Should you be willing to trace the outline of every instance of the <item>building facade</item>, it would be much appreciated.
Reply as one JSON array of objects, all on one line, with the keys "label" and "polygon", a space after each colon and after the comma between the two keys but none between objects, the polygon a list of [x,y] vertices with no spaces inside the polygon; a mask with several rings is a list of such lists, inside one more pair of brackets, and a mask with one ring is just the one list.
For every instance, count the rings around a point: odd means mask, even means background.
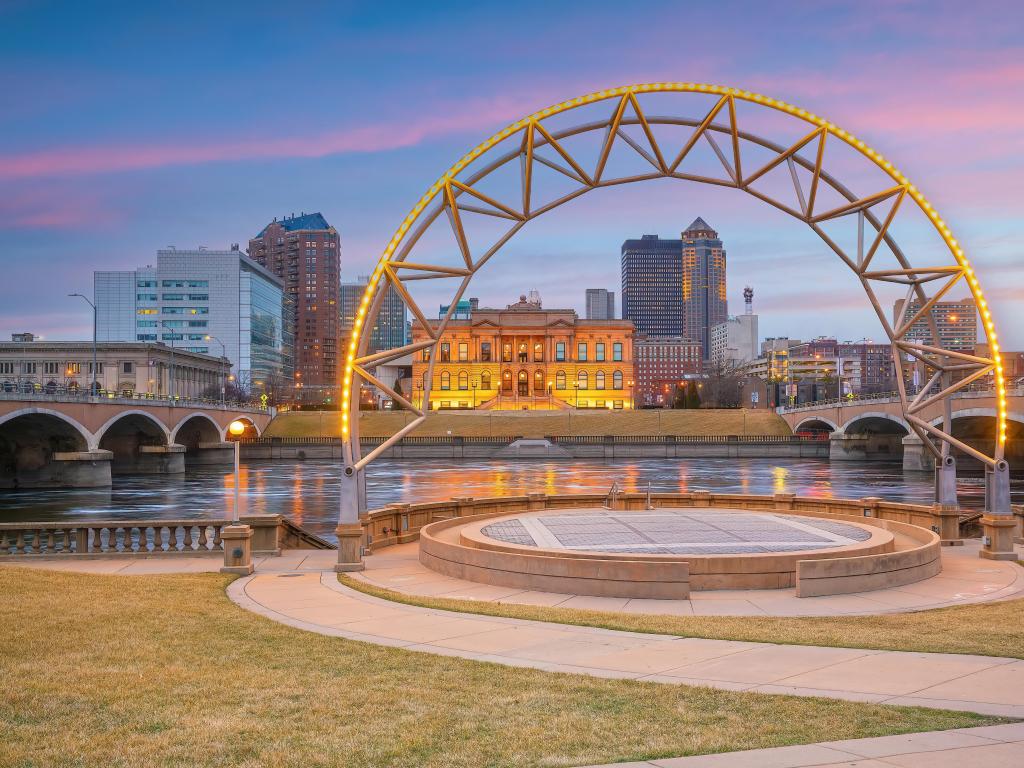
[{"label": "building facade", "polygon": [[[384,296],[374,325],[371,330],[368,346],[369,353],[401,347],[408,342],[407,308],[397,289],[386,279],[381,283]],[[342,336],[346,339],[350,336],[364,292],[369,281],[369,276],[360,276],[357,281],[340,283],[340,318]],[[343,348],[347,350],[347,340]]]},{"label": "building facade", "polygon": [[93,373],[93,346],[91,341],[13,341],[0,343],[0,390],[7,392],[90,392],[90,386],[102,393],[113,393],[130,397],[146,395],[195,399],[218,399],[230,373],[230,362],[226,359],[179,349],[175,350],[161,343],[99,341],[96,348],[97,371]]},{"label": "building facade", "polygon": [[294,375],[296,400],[322,402],[336,396],[339,383],[339,316],[340,242],[338,233],[320,213],[303,214],[274,220],[249,242],[248,254],[251,259],[279,277],[293,309],[289,331],[294,340]]},{"label": "building facade", "polygon": [[621,276],[622,318],[632,322],[637,333],[656,336],[685,337],[683,297],[682,240],[662,240],[656,235],[644,235],[639,239],[628,239],[621,246]]},{"label": "building facade", "polygon": [[759,357],[758,316],[753,314],[747,314],[728,318],[725,322],[715,325],[711,330],[711,349],[710,360],[720,364],[743,365]]},{"label": "building facade", "polygon": [[685,321],[683,335],[700,343],[705,361],[711,359],[711,328],[726,321],[728,317],[726,291],[726,253],[718,234],[699,216],[682,234],[682,290]]},{"label": "building facade", "polygon": [[[939,336],[938,340],[933,340],[928,320],[925,316],[914,322],[907,333],[905,339],[950,350],[972,354],[978,341],[978,315],[977,306],[973,298],[966,298],[958,301],[940,301],[933,306],[931,313],[936,323]],[[921,306],[920,302],[915,300],[908,303],[903,298],[894,302],[893,317],[894,325],[899,326],[907,322],[917,313]]]},{"label": "building facade", "polygon": [[615,293],[603,289],[597,288],[595,289],[586,289],[585,294],[585,315],[587,320],[608,320],[615,319],[616,315],[615,308]]},{"label": "building facade", "polygon": [[702,351],[700,344],[682,337],[661,337],[638,335],[634,342],[634,351],[636,382],[636,407],[671,407],[675,388],[680,382],[697,376],[701,373]]},{"label": "building facade", "polygon": [[231,363],[231,374],[238,386],[257,395],[266,393],[277,401],[290,399],[293,369],[293,340],[291,336],[291,300],[285,295],[281,279],[250,260],[236,247],[229,250],[181,250],[173,248],[158,251],[156,264],[131,271],[98,271],[94,273],[94,300],[97,312],[97,339],[102,342],[114,341],[152,343],[161,342],[181,351],[227,358]]},{"label": "building facade", "polygon": [[[633,324],[625,320],[581,320],[572,309],[543,309],[540,300],[528,301],[526,295],[504,309],[476,308],[467,320],[450,320],[440,340],[430,388],[430,409],[473,408],[508,410],[538,410],[580,408],[624,410],[633,407],[634,368],[633,349]],[[431,349],[414,354],[412,375],[414,404],[422,407]],[[418,322],[412,324],[412,342],[425,341],[428,336]]]}]

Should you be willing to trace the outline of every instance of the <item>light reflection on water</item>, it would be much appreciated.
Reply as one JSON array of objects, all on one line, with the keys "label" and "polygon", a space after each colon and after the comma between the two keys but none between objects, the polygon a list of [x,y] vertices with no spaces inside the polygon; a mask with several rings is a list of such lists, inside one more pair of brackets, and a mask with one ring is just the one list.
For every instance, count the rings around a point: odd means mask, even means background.
[{"label": "light reflection on water", "polygon": [[[800,496],[853,498],[878,496],[895,501],[930,503],[933,478],[925,473],[904,473],[898,464],[802,460],[701,458],[685,460],[647,459],[608,461],[579,459],[571,461],[376,461],[367,472],[368,503],[371,509],[392,502],[423,502],[461,496],[517,495],[532,492],[605,492],[615,479],[626,492],[657,492],[705,490],[748,494],[795,493]],[[111,489],[0,491],[0,521],[55,521],[68,518],[121,519],[191,518],[229,516],[233,490],[233,474],[217,469],[191,469],[185,475],[117,477]],[[337,461],[311,460],[303,462],[257,461],[245,463],[241,473],[242,508],[252,513],[282,514],[318,534],[332,539],[338,508]],[[960,478],[961,504],[979,509],[984,501],[982,477]],[[1024,477],[1013,477],[1013,501],[1024,500]]]}]

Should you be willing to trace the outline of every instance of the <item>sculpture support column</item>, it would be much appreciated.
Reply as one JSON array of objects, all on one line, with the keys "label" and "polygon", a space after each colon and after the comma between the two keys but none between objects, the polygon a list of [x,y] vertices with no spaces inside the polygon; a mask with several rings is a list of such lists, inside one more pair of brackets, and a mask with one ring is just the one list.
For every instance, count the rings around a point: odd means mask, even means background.
[{"label": "sculpture support column", "polygon": [[985,513],[982,519],[983,537],[983,547],[979,555],[985,559],[1003,560],[1017,560],[1017,555],[1014,548],[1014,534],[1017,526],[1010,503],[1009,469],[1007,461],[1000,459],[994,466],[986,467],[986,504]]},{"label": "sculpture support column", "polygon": [[952,455],[947,455],[935,460],[935,503],[947,507],[954,507],[958,506],[956,472],[956,459]]},{"label": "sculpture support column", "polygon": [[[364,567],[362,556],[364,535],[359,515],[359,481],[356,469],[350,464],[347,455],[340,481],[340,504],[338,525],[336,531],[338,538],[338,560],[333,570],[339,572],[361,571]],[[350,449],[346,446],[347,454]]]}]

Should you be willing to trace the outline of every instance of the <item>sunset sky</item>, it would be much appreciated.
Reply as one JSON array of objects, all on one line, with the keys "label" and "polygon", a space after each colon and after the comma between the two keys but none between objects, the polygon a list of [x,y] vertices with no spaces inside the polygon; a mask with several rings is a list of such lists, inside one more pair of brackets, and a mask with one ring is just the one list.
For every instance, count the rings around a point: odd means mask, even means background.
[{"label": "sunset sky", "polygon": [[[244,245],[274,216],[319,210],[342,234],[342,279],[367,273],[414,202],[458,157],[505,125],[544,106],[589,92],[632,83],[686,80],[734,86],[797,104],[847,129],[893,160],[941,212],[977,268],[1007,347],[1024,350],[1024,14],[1018,2],[591,2],[445,3],[95,3],[0,0],[0,78],[5,96],[0,116],[0,263],[4,264],[0,334],[29,330],[53,339],[87,338],[92,321],[72,292],[91,294],[93,269],[127,269],[154,262],[157,248]],[[762,335],[882,337],[862,295],[837,260],[804,226],[744,195],[689,183],[657,184],[602,191],[560,210],[523,232],[481,273],[470,294],[500,306],[535,287],[549,306],[582,306],[584,287],[619,289],[619,249],[623,240],[649,232],[672,238],[699,215],[719,231],[728,250],[730,311],[741,312],[743,285],[753,285]]]}]

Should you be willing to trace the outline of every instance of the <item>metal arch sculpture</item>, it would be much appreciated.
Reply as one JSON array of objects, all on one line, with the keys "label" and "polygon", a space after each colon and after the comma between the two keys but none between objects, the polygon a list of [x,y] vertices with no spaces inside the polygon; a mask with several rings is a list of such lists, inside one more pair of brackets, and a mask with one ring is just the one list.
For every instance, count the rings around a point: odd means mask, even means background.
[{"label": "metal arch sculpture", "polygon": [[[806,223],[858,278],[892,344],[900,400],[908,424],[944,467],[953,464],[949,446],[955,446],[987,465],[992,485],[989,510],[1009,514],[1008,468],[1003,457],[1006,438],[1005,384],[994,324],[973,269],[951,231],[920,191],[886,159],[842,128],[810,112],[762,95],[727,87],[690,83],[658,83],[627,86],[593,93],[546,108],[509,125],[460,159],[424,194],[398,228],[375,267],[357,311],[342,378],[341,411],[345,453],[339,525],[354,524],[365,505],[361,488],[362,469],[426,418],[423,410],[378,379],[371,370],[378,364],[437,345],[471,279],[496,252],[529,221],[590,190],[647,179],[677,178],[739,189]],[[948,398],[958,390],[993,373],[999,406],[995,445],[990,456],[952,437]],[[981,314],[991,358],[941,349],[932,307],[960,280],[967,284]],[[361,455],[358,431],[358,380],[372,383],[417,417],[365,457]],[[941,237],[951,257],[951,264],[914,267],[888,231],[899,210],[909,201],[917,206]],[[367,355],[369,334],[384,296],[386,283],[393,286],[430,339]],[[893,184],[860,198],[824,169],[825,142],[842,141],[887,175]],[[785,146],[743,130],[737,119],[737,101],[774,110],[806,123],[811,130],[793,145]],[[456,267],[421,263],[407,258],[422,235],[444,213],[464,263]],[[674,92],[717,96],[714,106],[702,118],[670,117],[644,113],[637,96]],[[433,329],[404,284],[408,280],[460,279],[447,314]],[[519,160],[521,204],[506,205],[473,187],[497,168]],[[472,253],[459,212],[471,212],[510,221],[509,229],[482,253]],[[536,208],[531,204],[534,170],[540,163],[576,183],[575,190]],[[889,323],[872,286],[877,282],[907,285],[907,299],[918,307],[909,319]],[[709,144],[726,172],[723,179],[684,173],[679,167],[702,138]],[[785,162],[799,206],[787,205],[750,185]],[[610,152],[625,144],[651,166],[650,172],[627,177],[605,178]],[[551,117],[604,100],[612,105],[606,119],[558,130],[545,124]],[[564,145],[568,138],[594,130],[605,133],[595,167],[587,169]],[[823,222],[856,215],[859,234],[855,253],[847,253],[820,227]],[[692,134],[679,148],[660,145],[651,126],[668,125],[692,128]],[[770,161],[749,172],[743,165],[743,148],[749,142],[775,154]],[[947,416],[941,429],[916,416],[924,408],[945,398]],[[900,265],[895,269],[871,269],[872,260],[884,242]],[[907,392],[905,373],[914,366],[931,374],[917,393]],[[847,202],[821,212],[814,207],[826,185]],[[933,345],[905,338],[919,321],[929,324]],[[436,354],[431,354],[421,398],[428,408]],[[512,149],[490,161],[489,151],[518,135]],[[889,213],[880,217],[872,209],[886,202]],[[801,183],[799,169],[811,175],[807,190]],[[937,280],[940,287],[930,295],[928,289]],[[638,130],[633,138],[624,129],[630,126]],[[806,147],[814,157],[800,154]],[[401,278],[403,269],[415,273]],[[550,156],[537,153],[546,147]]]}]

